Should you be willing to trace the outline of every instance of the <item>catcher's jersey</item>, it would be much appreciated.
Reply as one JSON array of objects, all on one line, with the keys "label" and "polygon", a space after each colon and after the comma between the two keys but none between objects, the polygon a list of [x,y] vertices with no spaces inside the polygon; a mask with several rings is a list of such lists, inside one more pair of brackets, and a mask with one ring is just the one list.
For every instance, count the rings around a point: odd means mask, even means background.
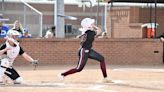
[{"label": "catcher's jersey", "polygon": [[0,46],[0,50],[2,50],[6,48],[6,47],[10,47],[12,49],[7,51],[4,53],[9,59],[11,64],[12,65],[15,59],[18,55],[22,55],[24,52],[22,48],[18,45],[15,47],[10,46],[8,42],[7,41]]},{"label": "catcher's jersey", "polygon": [[91,30],[88,30],[84,33],[86,34],[84,34],[80,37],[81,39],[81,46],[82,48],[91,49],[92,45],[93,42],[96,34],[96,32]]}]

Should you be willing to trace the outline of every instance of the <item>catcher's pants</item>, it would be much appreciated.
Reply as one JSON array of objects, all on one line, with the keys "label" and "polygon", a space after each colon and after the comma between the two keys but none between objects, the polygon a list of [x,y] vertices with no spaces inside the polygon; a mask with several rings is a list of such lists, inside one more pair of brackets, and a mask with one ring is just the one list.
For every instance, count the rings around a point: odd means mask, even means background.
[{"label": "catcher's pants", "polygon": [[9,62],[7,59],[3,60],[1,58],[1,60],[0,64],[1,62],[0,66],[1,64],[0,69],[0,77],[3,78],[1,77],[5,75],[12,79],[15,83],[21,83],[23,80],[14,68],[10,66],[9,68],[9,64],[8,66]]}]

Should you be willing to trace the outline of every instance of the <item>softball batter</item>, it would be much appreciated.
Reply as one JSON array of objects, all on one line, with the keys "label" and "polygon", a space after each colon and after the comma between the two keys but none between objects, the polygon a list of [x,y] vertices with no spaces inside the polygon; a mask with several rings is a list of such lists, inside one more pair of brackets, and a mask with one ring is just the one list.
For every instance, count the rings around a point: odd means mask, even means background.
[{"label": "softball batter", "polygon": [[82,29],[81,29],[82,31],[82,35],[78,37],[81,39],[81,43],[80,46],[81,44],[79,51],[79,58],[77,67],[76,67],[65,72],[60,74],[59,77],[62,80],[64,80],[64,77],[68,76],[68,75],[76,73],[82,71],[84,67],[85,66],[88,59],[88,58],[93,59],[101,63],[100,64],[100,65],[104,79],[103,78],[103,82],[111,82],[113,81],[108,78],[107,77],[106,66],[104,58],[101,54],[97,53],[96,51],[92,49],[92,44],[94,40],[95,36],[97,36],[101,34],[101,29],[98,27],[94,25],[95,21],[94,19],[88,18],[84,18],[81,22]]}]

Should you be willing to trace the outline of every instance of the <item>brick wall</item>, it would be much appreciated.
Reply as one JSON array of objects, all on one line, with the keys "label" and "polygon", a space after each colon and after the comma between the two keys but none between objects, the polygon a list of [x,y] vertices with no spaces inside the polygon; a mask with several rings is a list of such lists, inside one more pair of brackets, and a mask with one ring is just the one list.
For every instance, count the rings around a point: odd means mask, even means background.
[{"label": "brick wall", "polygon": [[[108,16],[107,23],[108,34],[111,34],[111,38],[142,38],[142,35],[141,24],[137,22],[133,22],[137,20],[137,12],[134,7],[133,9],[132,7],[132,11],[130,7],[113,7],[110,11]],[[135,10],[136,12],[134,12]]]},{"label": "brick wall", "polygon": [[[157,39],[96,39],[95,43],[93,48],[104,56],[106,61],[108,64],[123,65],[157,65],[162,64],[163,60],[162,58],[163,52],[163,43],[161,42]],[[77,55],[77,51],[79,47],[79,40],[75,39],[22,39],[21,41],[20,39],[20,44],[26,52],[34,58],[39,60],[41,65],[45,65],[64,64],[76,64],[78,59]],[[18,65],[24,65],[29,64],[23,58],[19,56],[16,60],[15,64]],[[90,64],[98,64],[98,63],[94,61],[89,59],[88,62]],[[4,40],[0,39],[0,43],[4,42]]]},{"label": "brick wall", "polygon": [[[143,28],[142,30],[141,25],[145,23],[149,23],[150,21],[150,9],[148,8],[129,7],[114,7],[108,11],[107,27],[109,35],[111,32],[111,37],[114,38],[144,38],[143,35]],[[158,8],[157,11],[157,23],[160,25],[157,27],[156,36],[157,37],[161,35],[164,34],[164,19],[164,13],[163,8]],[[154,15],[154,10],[153,8],[152,17],[152,22],[155,22]]]},{"label": "brick wall", "polygon": [[[160,35],[164,34],[164,19],[163,21],[164,17],[164,9],[162,8],[158,8],[157,11],[157,23],[160,25],[157,27],[156,36],[160,36]],[[140,15],[139,19],[141,20],[138,20],[142,23],[146,23],[150,22],[150,9],[142,8],[138,9],[140,10]],[[154,15],[154,8],[153,10],[152,14],[153,12],[152,17],[152,22],[155,22]]]}]

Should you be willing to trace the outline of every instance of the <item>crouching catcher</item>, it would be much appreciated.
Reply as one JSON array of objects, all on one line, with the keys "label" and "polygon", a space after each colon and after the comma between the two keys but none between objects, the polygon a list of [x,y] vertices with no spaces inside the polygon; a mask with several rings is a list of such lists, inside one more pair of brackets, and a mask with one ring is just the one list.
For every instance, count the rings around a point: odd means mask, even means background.
[{"label": "crouching catcher", "polygon": [[11,84],[21,84],[23,81],[23,79],[13,67],[13,63],[16,57],[19,55],[23,56],[26,60],[30,62],[31,64],[36,65],[38,64],[38,60],[35,60],[25,52],[24,51],[21,46],[20,46],[18,41],[17,41],[15,36],[17,36],[20,34],[16,31],[12,30],[9,37],[6,37],[6,42],[2,44],[1,43],[0,50],[0,82],[6,85]]}]

